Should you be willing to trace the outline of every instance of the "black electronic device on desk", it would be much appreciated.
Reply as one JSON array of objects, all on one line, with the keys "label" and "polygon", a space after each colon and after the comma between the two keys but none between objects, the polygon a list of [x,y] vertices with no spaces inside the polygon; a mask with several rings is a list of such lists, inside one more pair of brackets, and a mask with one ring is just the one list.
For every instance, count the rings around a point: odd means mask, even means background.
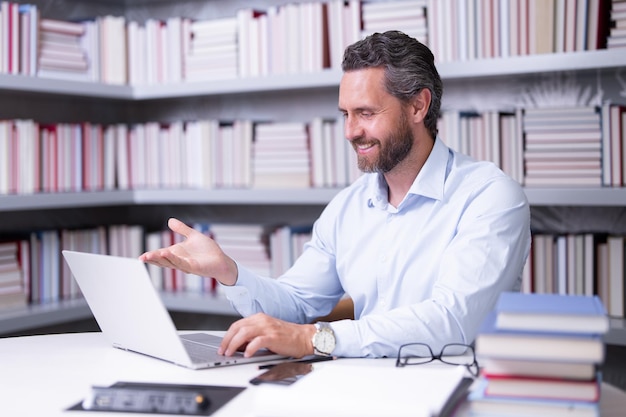
[{"label": "black electronic device on desk", "polygon": [[220,408],[245,389],[245,387],[236,387],[146,383],[119,382],[108,387],[94,386],[84,400],[69,409],[70,410],[120,412],[131,413],[165,414],[190,415],[209,416]]}]

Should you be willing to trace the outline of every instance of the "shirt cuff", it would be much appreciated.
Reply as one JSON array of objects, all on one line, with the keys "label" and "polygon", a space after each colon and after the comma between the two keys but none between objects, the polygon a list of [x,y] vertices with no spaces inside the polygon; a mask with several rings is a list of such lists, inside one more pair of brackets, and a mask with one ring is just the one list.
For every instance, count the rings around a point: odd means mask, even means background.
[{"label": "shirt cuff", "polygon": [[241,265],[237,263],[238,275],[236,283],[231,286],[219,284],[222,292],[240,314],[245,317],[255,313],[252,307],[254,304],[252,300],[257,288],[256,279],[256,275]]},{"label": "shirt cuff", "polygon": [[361,355],[361,350],[358,342],[359,340],[356,328],[356,324],[354,320],[341,320],[329,323],[329,324],[335,335],[336,343],[335,348],[332,353],[333,356],[344,357],[357,357]]}]

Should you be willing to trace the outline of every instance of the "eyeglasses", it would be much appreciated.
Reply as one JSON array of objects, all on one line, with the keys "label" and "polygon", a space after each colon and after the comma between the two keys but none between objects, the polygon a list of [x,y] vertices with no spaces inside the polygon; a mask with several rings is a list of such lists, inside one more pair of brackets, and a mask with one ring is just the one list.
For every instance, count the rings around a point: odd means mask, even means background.
[{"label": "eyeglasses", "polygon": [[445,345],[439,354],[435,355],[427,344],[421,343],[408,343],[400,346],[397,357],[396,363],[396,367],[404,367],[404,366],[425,364],[437,360],[443,363],[453,365],[465,366],[474,377],[478,376],[479,368],[473,347],[468,345],[455,343]]}]

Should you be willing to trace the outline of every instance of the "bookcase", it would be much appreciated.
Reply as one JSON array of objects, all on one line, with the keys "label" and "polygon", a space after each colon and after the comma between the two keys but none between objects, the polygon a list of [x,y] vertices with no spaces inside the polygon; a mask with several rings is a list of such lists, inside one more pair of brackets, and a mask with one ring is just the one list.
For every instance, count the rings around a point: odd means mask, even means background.
[{"label": "bookcase", "polygon": [[[0,111],[6,119],[30,118],[45,123],[90,121],[101,123],[138,123],[155,120],[163,123],[207,117],[225,120],[251,117],[257,120],[292,121],[309,122],[313,116],[336,119],[338,84],[342,73],[336,69],[328,69],[317,73],[243,78],[205,82],[134,86],[113,85],[0,74]],[[98,225],[139,224],[150,230],[164,229],[167,217],[175,216],[188,221],[202,220],[217,222],[311,224],[329,200],[338,192],[337,188],[297,189],[124,190],[116,191],[44,193],[25,195],[0,195],[0,238],[31,230],[90,227]],[[626,102],[618,77],[626,71],[626,55],[623,50],[615,49],[440,63],[438,68],[444,81],[443,110],[456,109],[477,111],[492,109],[509,110],[524,87],[536,85],[547,78],[570,77],[580,85],[602,93],[603,99],[618,103]],[[626,189],[622,187],[525,188],[532,207],[532,230],[559,233],[588,231],[626,234]],[[75,19],[108,14],[126,15],[127,19],[165,18],[173,14],[209,18],[235,15],[236,9],[250,7],[246,2],[192,0],[183,2],[156,0],[117,1],[109,2],[69,0],[41,2],[42,15],[53,18]],[[80,299],[0,311],[0,334],[90,317],[88,308]],[[164,293],[165,303],[173,310],[225,315],[234,314],[226,300],[210,295],[200,297]],[[612,343],[626,344],[626,333],[623,320],[615,318],[608,338]],[[284,0],[257,2],[254,7],[285,4]]]}]

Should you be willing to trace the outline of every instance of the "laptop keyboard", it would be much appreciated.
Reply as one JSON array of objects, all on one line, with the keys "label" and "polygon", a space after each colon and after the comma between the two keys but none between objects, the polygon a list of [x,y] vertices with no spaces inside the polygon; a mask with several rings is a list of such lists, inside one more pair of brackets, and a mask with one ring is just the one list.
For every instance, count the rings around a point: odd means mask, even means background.
[{"label": "laptop keyboard", "polygon": [[221,356],[217,354],[216,350],[214,346],[209,346],[192,341],[182,338],[183,345],[188,353],[192,362],[195,363],[202,363],[214,361],[220,361]]},{"label": "laptop keyboard", "polygon": [[227,364],[242,363],[239,361],[251,361],[266,360],[264,358],[270,356],[267,360],[271,359],[278,359],[282,358],[267,350],[259,350],[254,356],[254,358],[244,358],[242,352],[235,352],[233,356],[229,357],[217,354],[217,351],[222,340],[221,337],[204,333],[193,333],[181,335],[180,338],[190,358],[194,364],[214,363],[215,365],[220,364]]}]

